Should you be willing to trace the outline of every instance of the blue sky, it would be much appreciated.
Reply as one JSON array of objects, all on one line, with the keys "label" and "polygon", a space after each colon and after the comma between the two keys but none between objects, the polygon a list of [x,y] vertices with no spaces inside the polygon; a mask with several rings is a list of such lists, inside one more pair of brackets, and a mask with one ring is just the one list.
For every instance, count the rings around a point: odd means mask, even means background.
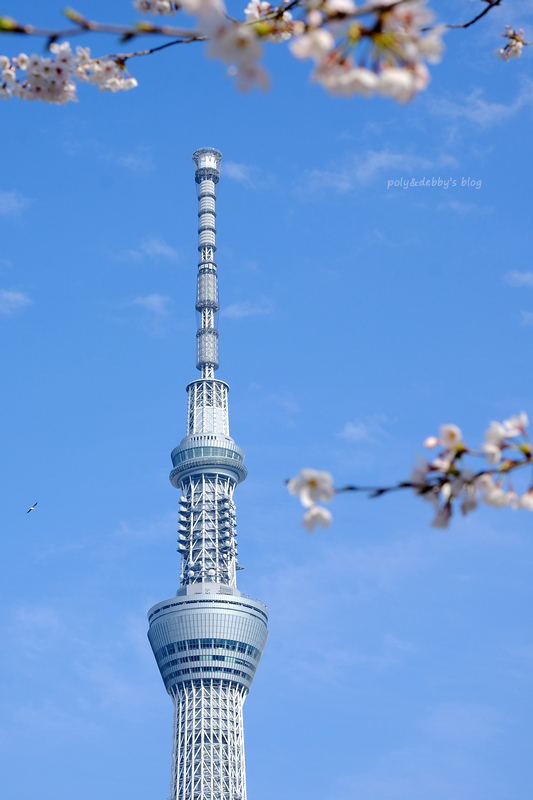
[{"label": "blue sky", "polygon": [[[204,60],[201,46],[169,50],[131,65],[140,87],[116,96],[81,86],[79,103],[56,107],[12,101],[0,104],[3,150],[0,174],[0,286],[2,453],[2,632],[0,749],[3,757],[3,796],[12,800],[44,799],[168,798],[172,712],[146,639],[146,609],[176,591],[179,569],[175,538],[178,496],[168,481],[171,450],[185,434],[186,383],[195,377],[196,201],[191,153],[202,145],[216,146],[224,155],[218,205],[218,256],[221,296],[219,377],[229,382],[231,434],[246,453],[249,478],[236,492],[241,563],[240,589],[270,606],[270,639],[245,711],[248,790],[251,800],[515,800],[532,796],[530,757],[533,645],[531,626],[532,517],[525,512],[484,508],[443,532],[430,528],[431,508],[409,496],[336,498],[333,528],[310,536],[300,527],[300,509],[282,483],[305,465],[333,471],[337,481],[388,484],[408,475],[423,440],[445,422],[459,423],[468,442],[478,444],[489,421],[532,408],[533,279],[531,223],[532,55],[504,64],[492,55],[506,22],[533,36],[533,15],[517,0],[468,32],[448,33],[445,61],[433,68],[430,88],[412,104],[330,98],[308,80],[308,68],[277,47],[265,53],[274,84],[269,94],[238,95],[220,64]],[[60,3],[6,0],[1,11],[42,26],[61,24]],[[79,9],[98,19],[117,22],[135,17],[128,1],[89,2]],[[458,0],[444,5],[451,21],[468,16],[476,5]],[[0,39],[0,53],[32,52],[26,41]],[[87,39],[95,54],[115,50],[112,39]],[[435,178],[437,186],[386,185]]]}]

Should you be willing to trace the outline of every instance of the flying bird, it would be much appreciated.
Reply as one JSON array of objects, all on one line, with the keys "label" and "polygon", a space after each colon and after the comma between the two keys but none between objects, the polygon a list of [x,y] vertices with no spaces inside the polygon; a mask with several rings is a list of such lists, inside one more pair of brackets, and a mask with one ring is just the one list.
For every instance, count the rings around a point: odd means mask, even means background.
[{"label": "flying bird", "polygon": [[29,513],[34,510],[37,504],[37,500],[28,510],[27,513]]}]

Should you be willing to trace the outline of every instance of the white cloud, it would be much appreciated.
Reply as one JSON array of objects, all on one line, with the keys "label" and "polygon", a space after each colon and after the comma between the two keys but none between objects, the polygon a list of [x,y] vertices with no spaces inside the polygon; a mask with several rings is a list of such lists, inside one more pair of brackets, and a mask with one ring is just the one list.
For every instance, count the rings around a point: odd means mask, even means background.
[{"label": "white cloud", "polygon": [[527,286],[528,287],[533,288],[533,272],[530,271],[522,272],[515,270],[506,274],[505,277],[506,282],[512,286],[517,287]]},{"label": "white cloud", "polygon": [[461,102],[456,102],[443,98],[439,99],[429,98],[429,108],[432,113],[457,119],[465,119],[476,124],[487,127],[502,122],[518,113],[524,107],[533,103],[533,82],[524,82],[520,93],[513,102],[509,104],[485,101],[481,88],[476,89]]},{"label": "white cloud", "polygon": [[107,159],[129,170],[138,174],[152,172],[155,167],[152,155],[147,148],[139,148],[134,152],[120,156],[114,155],[109,155]]},{"label": "white cloud", "polygon": [[15,214],[19,212],[29,204],[30,200],[17,191],[0,191],[0,215],[4,215]]},{"label": "white cloud", "polygon": [[228,161],[221,163],[221,171],[225,177],[227,177],[239,183],[246,185],[252,185],[251,174],[251,167],[243,163]]},{"label": "white cloud", "polygon": [[175,261],[178,257],[178,251],[162,240],[156,237],[147,237],[141,241],[141,250],[147,255],[151,257],[156,256],[161,256]]},{"label": "white cloud", "polygon": [[367,417],[363,420],[357,420],[353,422],[347,422],[337,436],[351,442],[360,442],[364,441],[371,442],[375,442],[377,437],[385,433],[383,425],[389,421],[385,414],[376,414]]},{"label": "white cloud", "polygon": [[238,320],[246,317],[255,316],[260,316],[272,313],[272,307],[270,303],[267,299],[263,298],[257,302],[246,301],[239,303],[230,304],[222,309],[222,315],[226,316],[232,319]]},{"label": "white cloud", "polygon": [[467,203],[462,203],[455,201],[451,201],[448,203],[448,207],[455,211],[459,213],[469,213],[477,210],[477,206],[475,204]]},{"label": "white cloud", "polygon": [[147,257],[151,259],[158,258],[164,258],[175,261],[179,260],[180,256],[178,251],[159,237],[147,236],[142,239],[137,249],[128,249],[122,257],[128,260],[132,259],[138,262],[142,261]]},{"label": "white cloud", "polygon": [[0,314],[9,315],[32,303],[31,298],[25,293],[12,290],[8,290],[0,289]]},{"label": "white cloud", "polygon": [[388,170],[404,172],[410,174],[417,170],[426,170],[432,168],[457,167],[458,163],[454,157],[443,153],[436,160],[409,153],[392,153],[387,150],[377,151],[370,150],[365,155],[351,155],[346,166],[339,170],[335,169],[327,170],[312,170],[307,173],[306,190],[315,190],[323,188],[335,189],[341,192],[349,191],[359,185],[370,181],[378,174]]},{"label": "white cloud", "polygon": [[134,305],[139,306],[153,313],[158,316],[165,316],[168,312],[167,305],[172,302],[170,297],[155,293],[142,297],[136,298],[130,302],[130,305]]},{"label": "white cloud", "polygon": [[522,323],[523,325],[532,326],[533,326],[533,312],[527,311],[521,311]]},{"label": "white cloud", "polygon": [[177,250],[168,244],[160,237],[143,237],[137,250],[131,249],[126,251],[126,258],[141,262],[145,257],[152,258],[156,258],[160,257],[175,261],[179,259],[179,254]]}]

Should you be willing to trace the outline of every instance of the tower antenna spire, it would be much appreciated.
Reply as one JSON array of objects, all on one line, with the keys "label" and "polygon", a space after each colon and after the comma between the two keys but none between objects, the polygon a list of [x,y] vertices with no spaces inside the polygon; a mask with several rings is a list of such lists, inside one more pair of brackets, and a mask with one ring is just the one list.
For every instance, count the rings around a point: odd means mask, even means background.
[{"label": "tower antenna spire", "polygon": [[169,476],[173,486],[181,490],[177,549],[181,555],[180,585],[176,597],[156,604],[148,611],[149,627],[148,636],[165,686],[175,705],[171,790],[171,800],[246,800],[246,788],[242,707],[256,672],[267,638],[267,608],[259,601],[242,598],[236,584],[237,558],[236,518],[233,491],[246,476],[243,451],[229,435],[228,384],[214,377],[218,365],[218,282],[216,260],[216,192],[222,155],[216,148],[204,147],[193,154],[198,195],[198,247],[199,253],[196,308],[198,316],[196,365],[202,376],[187,385],[188,402],[186,436],[171,454],[173,468]]},{"label": "tower antenna spire", "polygon": [[219,179],[219,164],[223,156],[216,148],[205,147],[193,152],[193,160],[196,166],[195,175],[198,198],[198,248],[199,252],[197,298],[196,309],[198,313],[197,348],[197,367],[201,372],[203,378],[213,378],[218,366],[218,345],[217,314],[219,310],[218,297],[218,281],[216,261],[216,192]]}]

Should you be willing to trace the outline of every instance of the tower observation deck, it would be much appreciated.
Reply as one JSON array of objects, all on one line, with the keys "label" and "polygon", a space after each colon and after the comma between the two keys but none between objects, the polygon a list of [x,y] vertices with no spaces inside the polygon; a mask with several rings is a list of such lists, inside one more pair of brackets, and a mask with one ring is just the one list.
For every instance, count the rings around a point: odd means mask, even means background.
[{"label": "tower observation deck", "polygon": [[175,597],[157,603],[148,611],[149,639],[165,686],[175,705],[171,784],[171,800],[247,800],[242,709],[267,640],[267,609],[261,602],[240,596],[236,580],[238,561],[235,506],[233,500],[234,487],[246,478],[243,452],[229,435],[228,384],[214,377],[218,366],[218,282],[216,260],[216,193],[221,155],[217,149],[205,147],[193,153],[198,197],[198,262],[196,311],[198,320],[196,365],[202,376],[187,385],[188,402],[186,436],[171,454],[173,468],[169,476],[173,486],[181,490],[177,549],[181,556],[180,586]]}]

